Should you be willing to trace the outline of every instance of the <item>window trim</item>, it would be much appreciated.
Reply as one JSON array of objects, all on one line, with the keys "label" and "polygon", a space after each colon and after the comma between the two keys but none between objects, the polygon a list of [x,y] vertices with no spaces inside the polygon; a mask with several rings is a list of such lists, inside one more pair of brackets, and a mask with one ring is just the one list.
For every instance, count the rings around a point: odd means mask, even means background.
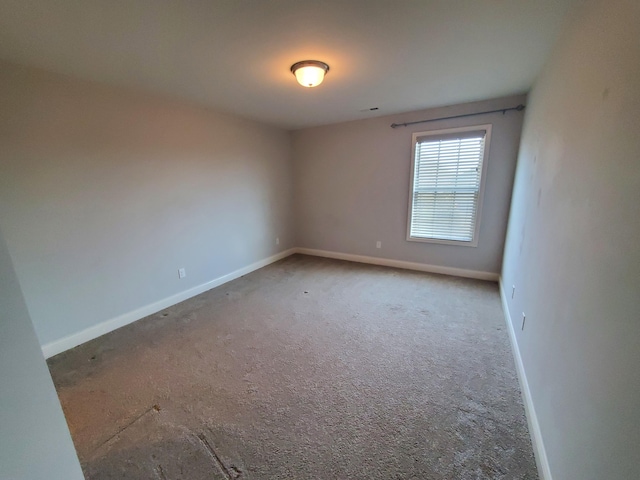
[{"label": "window trim", "polygon": [[[461,127],[441,129],[432,131],[414,132],[412,136],[411,166],[407,218],[406,240],[413,242],[441,244],[474,247],[478,247],[479,234],[483,201],[487,170],[489,161],[489,153],[490,149],[492,124],[480,124]],[[485,135],[484,149],[482,161],[482,169],[478,194],[478,202],[472,240],[468,241],[415,237],[411,237],[411,222],[413,211],[414,188],[416,160],[415,161],[416,147],[419,139],[426,137],[434,137],[465,132],[484,131]]]}]

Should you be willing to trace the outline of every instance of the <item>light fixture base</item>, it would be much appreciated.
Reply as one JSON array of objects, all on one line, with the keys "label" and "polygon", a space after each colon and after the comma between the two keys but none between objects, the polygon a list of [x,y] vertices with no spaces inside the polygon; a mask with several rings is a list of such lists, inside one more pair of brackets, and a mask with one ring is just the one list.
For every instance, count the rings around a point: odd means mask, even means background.
[{"label": "light fixture base", "polygon": [[323,62],[316,60],[306,60],[297,62],[292,65],[290,70],[296,77],[300,85],[307,87],[314,87],[320,84],[324,79],[325,74],[329,71],[329,65]]}]

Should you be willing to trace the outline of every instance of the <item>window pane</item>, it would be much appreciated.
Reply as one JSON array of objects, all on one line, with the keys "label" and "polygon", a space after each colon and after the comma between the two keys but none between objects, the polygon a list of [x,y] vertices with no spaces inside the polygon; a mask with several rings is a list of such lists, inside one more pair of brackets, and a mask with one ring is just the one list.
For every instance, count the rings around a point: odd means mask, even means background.
[{"label": "window pane", "polygon": [[482,160],[484,155],[485,131],[480,132],[464,132],[457,137],[451,135],[432,137],[421,137],[416,144],[411,212],[410,237],[473,242],[482,170]]}]

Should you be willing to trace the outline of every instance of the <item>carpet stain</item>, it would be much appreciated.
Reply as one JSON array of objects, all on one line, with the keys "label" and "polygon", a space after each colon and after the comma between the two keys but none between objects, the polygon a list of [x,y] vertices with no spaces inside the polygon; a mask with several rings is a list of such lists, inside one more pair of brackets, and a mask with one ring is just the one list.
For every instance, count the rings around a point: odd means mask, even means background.
[{"label": "carpet stain", "polygon": [[231,480],[235,479],[240,478],[241,474],[240,470],[234,466],[227,468],[218,455],[215,450],[207,439],[203,434],[198,434],[197,437],[205,448],[211,455],[217,466],[227,479]]},{"label": "carpet stain", "polygon": [[152,412],[159,412],[160,408],[156,405],[154,405],[136,417],[124,426],[120,427],[118,431],[112,435],[99,445],[96,449],[98,449],[105,445],[107,445],[110,443],[120,435],[127,429],[133,425],[141,419],[146,415]]},{"label": "carpet stain", "polygon": [[156,469],[157,475],[160,480],[167,480],[166,476],[164,473],[164,471],[161,465],[159,464]]}]

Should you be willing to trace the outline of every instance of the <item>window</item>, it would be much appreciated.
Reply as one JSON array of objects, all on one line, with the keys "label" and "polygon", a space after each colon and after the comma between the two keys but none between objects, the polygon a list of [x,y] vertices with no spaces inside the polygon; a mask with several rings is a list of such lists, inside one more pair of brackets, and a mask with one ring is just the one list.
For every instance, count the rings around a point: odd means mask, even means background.
[{"label": "window", "polygon": [[484,173],[487,162],[491,129],[491,125],[476,126],[418,133],[413,133],[413,160],[411,180],[411,194],[409,200],[409,215],[407,240],[473,246],[477,246]]}]

